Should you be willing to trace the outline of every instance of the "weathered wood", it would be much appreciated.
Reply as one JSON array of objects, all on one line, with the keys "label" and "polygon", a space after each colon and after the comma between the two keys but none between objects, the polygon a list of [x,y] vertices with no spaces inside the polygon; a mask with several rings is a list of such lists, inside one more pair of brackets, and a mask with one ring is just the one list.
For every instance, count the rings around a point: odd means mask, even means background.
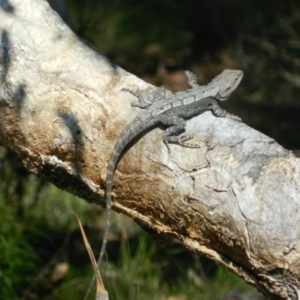
[{"label": "weathered wood", "polygon": [[[209,112],[188,121],[187,132],[194,134],[201,148],[192,149],[171,144],[171,155],[162,142],[162,131],[158,128],[148,133],[129,149],[120,162],[114,178],[114,194],[113,209],[131,216],[144,228],[161,239],[177,239],[193,252],[202,253],[227,267],[273,299],[299,299],[300,287],[300,229],[299,225],[300,215],[300,161],[270,138],[241,123],[215,117]],[[0,143],[15,152],[28,170],[46,178],[61,188],[73,193],[90,202],[104,206],[104,188],[108,159],[112,148],[122,130],[140,111],[129,104],[135,99],[129,94],[120,91],[123,87],[142,90],[151,87],[136,77],[124,71],[77,37],[51,9],[45,0],[0,0]]]}]

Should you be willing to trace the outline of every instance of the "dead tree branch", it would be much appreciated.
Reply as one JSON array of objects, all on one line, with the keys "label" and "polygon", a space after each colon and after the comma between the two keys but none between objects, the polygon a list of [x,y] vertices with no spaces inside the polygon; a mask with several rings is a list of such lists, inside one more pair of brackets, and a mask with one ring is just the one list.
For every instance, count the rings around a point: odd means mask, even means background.
[{"label": "dead tree branch", "polygon": [[[216,118],[209,112],[188,121],[187,132],[194,135],[201,148],[191,149],[171,144],[171,155],[162,142],[162,131],[158,128],[147,133],[125,153],[117,168],[114,180],[114,194],[113,209],[131,216],[145,229],[161,239],[177,239],[193,252],[202,253],[230,269],[273,299],[299,299],[300,287],[300,229],[299,225],[300,215],[300,161],[270,138],[241,123],[226,119]],[[123,87],[143,90],[153,88],[136,77],[124,71],[77,37],[51,9],[45,0],[0,0],[0,143],[18,155],[27,169],[49,180],[59,187],[79,196],[87,201],[105,206],[104,192],[108,158],[113,146],[122,130],[141,111],[130,106],[133,98],[129,93],[120,92]]]}]

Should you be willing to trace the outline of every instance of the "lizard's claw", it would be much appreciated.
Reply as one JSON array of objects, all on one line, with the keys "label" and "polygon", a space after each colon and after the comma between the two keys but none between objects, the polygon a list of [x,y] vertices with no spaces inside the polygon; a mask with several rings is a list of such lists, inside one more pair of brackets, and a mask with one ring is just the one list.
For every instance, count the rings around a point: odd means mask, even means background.
[{"label": "lizard's claw", "polygon": [[169,145],[167,140],[163,138],[163,141],[166,146],[167,149],[169,154],[171,153]]}]

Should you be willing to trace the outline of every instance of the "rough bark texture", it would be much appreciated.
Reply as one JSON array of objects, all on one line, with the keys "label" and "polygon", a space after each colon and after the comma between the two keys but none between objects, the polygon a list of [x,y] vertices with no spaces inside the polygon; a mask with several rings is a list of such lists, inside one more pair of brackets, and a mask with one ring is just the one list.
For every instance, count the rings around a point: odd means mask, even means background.
[{"label": "rough bark texture", "polygon": [[[245,124],[226,119],[216,118],[208,112],[187,122],[187,132],[194,135],[201,148],[191,149],[171,144],[171,155],[162,142],[162,131],[158,128],[149,132],[130,148],[120,162],[115,175],[113,209],[131,216],[145,229],[162,239],[176,238],[194,253],[202,253],[222,264],[242,277],[272,299],[299,299],[300,289],[300,222],[300,161],[270,138],[250,128]],[[105,205],[104,188],[109,154],[121,131],[141,111],[129,105],[135,99],[128,93],[120,92],[123,87],[142,90],[149,88],[148,84],[119,68],[94,49],[78,38],[51,9],[45,0],[0,0],[0,143],[15,152],[29,170],[48,179],[59,187],[77,195],[90,202]]]}]

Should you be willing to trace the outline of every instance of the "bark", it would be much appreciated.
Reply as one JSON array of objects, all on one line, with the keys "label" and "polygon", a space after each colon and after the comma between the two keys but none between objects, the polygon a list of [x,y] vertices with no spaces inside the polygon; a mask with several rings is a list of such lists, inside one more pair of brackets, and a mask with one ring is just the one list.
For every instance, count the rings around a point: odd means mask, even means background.
[{"label": "bark", "polygon": [[[195,140],[202,148],[191,149],[171,144],[170,155],[162,141],[162,129],[158,128],[147,133],[125,153],[115,173],[113,209],[131,216],[146,230],[161,239],[178,239],[192,252],[203,254],[230,269],[273,299],[299,299],[300,289],[300,229],[299,225],[300,215],[300,162],[290,151],[284,149],[272,139],[239,122],[215,117],[209,111],[187,122],[187,133],[195,135]],[[112,148],[126,124],[140,112],[139,108],[131,107],[130,103],[136,100],[131,94],[120,91],[124,87],[143,90],[153,87],[115,65],[96,50],[78,38],[63,22],[44,0],[0,0],[0,143],[17,154],[27,169],[47,179],[62,189],[66,190],[92,203],[105,206],[105,182],[108,160]]]}]

